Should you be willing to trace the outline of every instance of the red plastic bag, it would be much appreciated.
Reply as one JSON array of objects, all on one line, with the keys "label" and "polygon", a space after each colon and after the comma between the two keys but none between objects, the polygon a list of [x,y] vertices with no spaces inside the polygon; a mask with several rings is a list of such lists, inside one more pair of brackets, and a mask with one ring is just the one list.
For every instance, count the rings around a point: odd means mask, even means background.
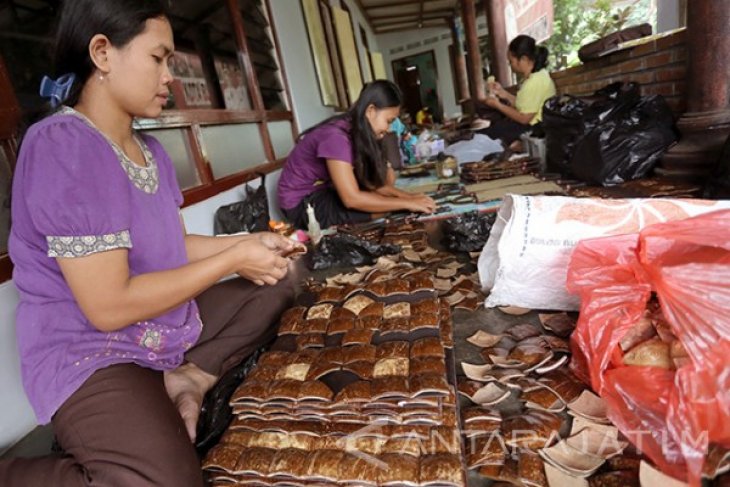
[{"label": "red plastic bag", "polygon": [[[580,318],[571,340],[573,371],[589,383],[607,403],[610,418],[625,435],[667,473],[698,486],[709,443],[730,447],[730,211],[725,210],[706,214],[693,218],[646,227],[640,234],[581,241],[573,253],[568,272],[567,289],[581,296]],[[642,315],[652,292],[656,293],[663,314],[673,332],[690,355],[691,362],[675,371],[656,367],[624,366],[619,341]]]}]

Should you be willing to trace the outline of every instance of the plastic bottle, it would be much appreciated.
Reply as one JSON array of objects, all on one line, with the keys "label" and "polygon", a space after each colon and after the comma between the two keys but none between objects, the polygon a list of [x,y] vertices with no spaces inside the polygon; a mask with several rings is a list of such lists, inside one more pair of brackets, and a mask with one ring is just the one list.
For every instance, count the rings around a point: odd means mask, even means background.
[{"label": "plastic bottle", "polygon": [[308,219],[308,233],[311,240],[315,243],[317,243],[321,237],[321,229],[318,221],[317,221],[314,209],[311,204],[307,204],[306,212]]}]

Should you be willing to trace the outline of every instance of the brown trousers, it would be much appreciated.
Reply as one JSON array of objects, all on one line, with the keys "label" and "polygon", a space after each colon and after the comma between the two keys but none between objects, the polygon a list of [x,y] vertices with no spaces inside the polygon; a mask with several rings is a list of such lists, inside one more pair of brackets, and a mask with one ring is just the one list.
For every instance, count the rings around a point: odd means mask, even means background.
[{"label": "brown trousers", "polygon": [[[200,464],[180,416],[166,393],[162,373],[132,364],[118,364],[95,372],[58,410],[52,420],[55,435],[66,455],[25,459],[19,458],[0,461],[0,485],[7,487],[96,486],[133,487],[159,486],[182,487],[204,485]],[[274,286],[258,287],[242,279],[235,279],[215,285],[197,298],[204,327],[198,343],[186,353],[186,359],[211,374],[220,375],[265,343],[275,332],[275,324],[281,312],[292,304],[294,290],[290,281],[285,280]]]}]

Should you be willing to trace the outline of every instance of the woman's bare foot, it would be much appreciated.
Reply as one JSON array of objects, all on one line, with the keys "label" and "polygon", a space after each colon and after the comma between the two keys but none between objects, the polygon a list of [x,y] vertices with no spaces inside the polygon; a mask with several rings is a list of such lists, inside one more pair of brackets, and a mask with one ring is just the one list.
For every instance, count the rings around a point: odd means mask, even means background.
[{"label": "woman's bare foot", "polygon": [[206,393],[217,381],[217,377],[203,371],[194,364],[186,363],[176,369],[164,372],[164,380],[166,391],[178,410],[183,420],[191,441],[195,442],[197,422],[200,412],[203,399]]}]

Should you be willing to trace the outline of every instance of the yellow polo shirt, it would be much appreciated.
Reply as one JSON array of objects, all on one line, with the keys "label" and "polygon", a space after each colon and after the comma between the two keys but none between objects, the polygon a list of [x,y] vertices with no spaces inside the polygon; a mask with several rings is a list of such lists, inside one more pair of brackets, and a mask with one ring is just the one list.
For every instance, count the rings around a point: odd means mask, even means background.
[{"label": "yellow polo shirt", "polygon": [[542,109],[546,100],[556,94],[556,90],[555,85],[549,73],[545,68],[539,71],[531,74],[522,84],[517,94],[515,103],[516,109],[522,113],[534,113],[536,114],[530,122],[530,126],[542,121]]}]

